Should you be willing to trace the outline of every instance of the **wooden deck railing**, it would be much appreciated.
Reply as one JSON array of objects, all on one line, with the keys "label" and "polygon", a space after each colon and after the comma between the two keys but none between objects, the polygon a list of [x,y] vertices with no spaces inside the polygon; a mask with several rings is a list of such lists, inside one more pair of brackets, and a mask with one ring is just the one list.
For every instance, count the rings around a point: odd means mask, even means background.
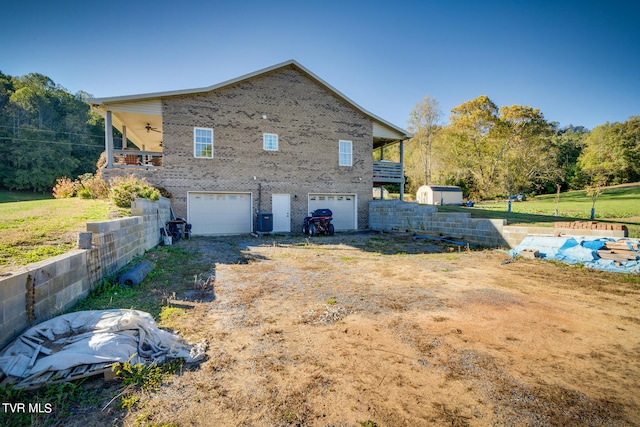
[{"label": "wooden deck railing", "polygon": [[373,183],[400,183],[404,182],[403,169],[401,163],[397,163],[384,161],[373,161]]}]

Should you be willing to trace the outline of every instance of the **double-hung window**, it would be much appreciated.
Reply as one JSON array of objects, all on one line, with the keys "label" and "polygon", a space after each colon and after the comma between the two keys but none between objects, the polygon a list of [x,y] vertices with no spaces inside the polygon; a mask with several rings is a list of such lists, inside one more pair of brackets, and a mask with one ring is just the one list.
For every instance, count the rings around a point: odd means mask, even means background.
[{"label": "double-hung window", "polygon": [[278,135],[276,134],[264,133],[263,136],[263,149],[267,151],[278,151]]},{"label": "double-hung window", "polygon": [[339,143],[339,166],[352,166],[353,161],[352,160],[352,141],[340,140]]},{"label": "double-hung window", "polygon": [[194,128],[194,157],[199,158],[214,158],[214,136],[213,129],[207,128]]}]

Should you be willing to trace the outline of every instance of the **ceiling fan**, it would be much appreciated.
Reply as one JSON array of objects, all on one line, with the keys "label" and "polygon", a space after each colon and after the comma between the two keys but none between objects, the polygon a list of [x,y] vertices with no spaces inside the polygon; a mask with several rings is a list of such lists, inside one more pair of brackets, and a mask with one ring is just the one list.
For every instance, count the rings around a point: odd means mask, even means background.
[{"label": "ceiling fan", "polygon": [[148,134],[149,133],[152,131],[160,133],[161,131],[154,127],[152,127],[148,122],[145,127],[145,128]]}]

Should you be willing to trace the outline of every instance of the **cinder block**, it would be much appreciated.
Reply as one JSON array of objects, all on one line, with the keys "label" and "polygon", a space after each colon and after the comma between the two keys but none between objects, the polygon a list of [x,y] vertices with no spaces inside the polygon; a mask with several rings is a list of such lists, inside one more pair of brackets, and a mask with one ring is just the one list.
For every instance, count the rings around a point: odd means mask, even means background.
[{"label": "cinder block", "polygon": [[106,234],[114,231],[119,228],[119,223],[116,221],[110,220],[112,221],[108,221],[88,222],[86,225],[86,230],[95,234]]},{"label": "cinder block", "polygon": [[29,324],[26,312],[23,311],[19,316],[15,317],[9,321],[4,322],[0,323],[0,348],[1,348],[8,344],[16,338],[23,332],[26,330]]},{"label": "cinder block", "polygon": [[36,287],[42,286],[55,277],[57,272],[57,264],[48,259],[47,263],[40,262],[38,267],[32,269],[31,274],[36,284]]},{"label": "cinder block", "polygon": [[14,319],[19,318],[21,314],[25,312],[26,306],[26,293],[22,295],[15,295],[3,301],[3,311],[1,320],[6,324],[10,324]]},{"label": "cinder block", "polygon": [[60,292],[55,295],[55,306],[62,310],[70,307],[74,303],[78,300],[79,296],[83,291],[83,286],[82,281],[78,281],[69,285]]},{"label": "cinder block", "polygon": [[53,314],[57,312],[56,301],[55,296],[51,296],[38,301],[37,301],[34,307],[35,317],[36,323],[47,319],[53,316]]},{"label": "cinder block", "polygon": [[[48,281],[37,283],[39,282],[35,282],[34,297],[36,301],[42,300],[50,295],[50,289],[53,282],[53,279]],[[29,292],[29,290],[26,291]]]},{"label": "cinder block", "polygon": [[0,278],[0,300],[4,300],[13,296],[18,295],[23,295],[26,291],[26,283],[29,272],[25,270],[21,270],[18,274],[12,274],[11,276]]},{"label": "cinder block", "polygon": [[62,291],[67,287],[70,282],[68,279],[69,275],[68,273],[61,276],[54,277],[48,284],[47,288],[48,287],[47,291],[49,295],[54,295]]}]

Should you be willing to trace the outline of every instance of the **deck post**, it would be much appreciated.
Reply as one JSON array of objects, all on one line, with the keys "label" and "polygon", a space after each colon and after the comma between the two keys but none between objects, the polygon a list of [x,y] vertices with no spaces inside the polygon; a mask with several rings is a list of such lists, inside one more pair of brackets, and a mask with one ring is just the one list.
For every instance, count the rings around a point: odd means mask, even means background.
[{"label": "deck post", "polygon": [[108,110],[105,117],[105,144],[106,164],[106,168],[109,169],[113,168],[114,152],[113,136],[112,119],[112,112]]},{"label": "deck post", "polygon": [[404,201],[404,186],[405,182],[404,173],[404,142],[402,139],[400,142],[399,151],[401,170],[401,181],[399,186],[400,198],[401,201]]}]

